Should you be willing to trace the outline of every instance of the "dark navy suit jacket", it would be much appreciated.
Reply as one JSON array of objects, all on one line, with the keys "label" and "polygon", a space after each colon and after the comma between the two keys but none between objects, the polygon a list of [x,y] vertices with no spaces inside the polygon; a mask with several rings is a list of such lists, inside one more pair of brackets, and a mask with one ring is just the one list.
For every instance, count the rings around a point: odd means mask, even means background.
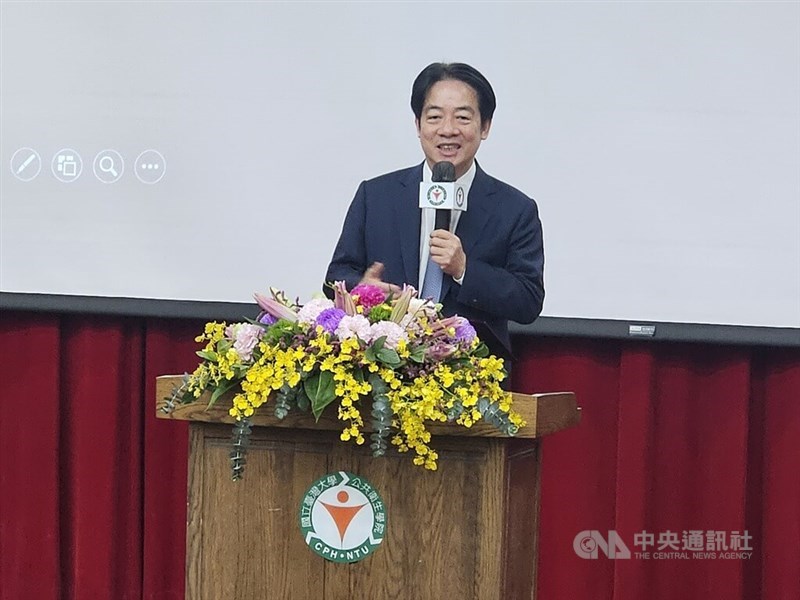
[{"label": "dark navy suit jacket", "polygon": [[[460,238],[467,259],[465,276],[461,286],[445,274],[441,299],[444,315],[460,314],[473,322],[492,352],[508,358],[512,357],[507,320],[530,324],[540,314],[544,298],[543,269],[544,263],[542,229],[535,202],[516,189],[488,175],[478,166],[468,196],[468,210],[461,214],[455,234]],[[388,174],[361,183],[347,213],[341,234],[326,275],[326,281],[345,281],[349,290],[358,284],[367,268],[375,261],[385,264],[383,280],[398,285],[405,283],[418,287],[419,276],[421,211],[418,206],[419,184],[422,180],[422,164]]]}]

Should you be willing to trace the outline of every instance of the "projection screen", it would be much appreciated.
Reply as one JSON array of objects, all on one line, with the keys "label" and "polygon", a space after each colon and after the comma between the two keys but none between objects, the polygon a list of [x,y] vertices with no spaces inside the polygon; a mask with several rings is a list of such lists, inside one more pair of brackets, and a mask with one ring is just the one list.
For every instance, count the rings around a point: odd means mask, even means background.
[{"label": "projection screen", "polygon": [[543,3],[3,2],[1,35],[2,171],[0,214],[0,288],[1,292],[248,303],[253,292],[275,286],[303,299],[318,291],[348,206],[360,181],[422,161],[409,101],[411,82],[424,66],[435,61],[468,61],[490,78],[499,100],[490,135],[477,156],[483,169],[537,199],[545,233],[547,295],[544,316],[800,328],[800,4],[759,2],[683,3],[655,2]]}]

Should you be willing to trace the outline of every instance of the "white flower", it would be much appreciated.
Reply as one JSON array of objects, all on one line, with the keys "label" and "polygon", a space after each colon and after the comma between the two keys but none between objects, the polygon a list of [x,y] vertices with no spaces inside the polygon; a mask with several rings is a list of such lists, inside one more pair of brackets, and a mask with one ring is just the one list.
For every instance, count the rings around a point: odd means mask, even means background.
[{"label": "white flower", "polygon": [[369,341],[371,332],[369,320],[362,315],[356,315],[352,316],[346,315],[340,321],[335,333],[339,340],[349,339],[347,338],[357,337],[366,342]]},{"label": "white flower", "polygon": [[308,301],[298,312],[298,319],[299,323],[314,324],[317,318],[322,311],[328,308],[332,308],[334,304],[332,301],[326,298],[318,298]]},{"label": "white flower", "polygon": [[389,321],[381,321],[371,325],[370,332],[370,343],[381,337],[386,337],[384,347],[396,349],[398,342],[402,339],[408,342],[408,336],[405,330],[399,324]]},{"label": "white flower", "polygon": [[407,314],[417,318],[425,317],[432,318],[436,316],[436,308],[435,303],[427,299],[415,298],[411,298]]},{"label": "white flower", "polygon": [[424,328],[418,317],[409,313],[407,314],[401,319],[400,324],[401,328],[408,332],[412,333],[416,335],[420,335],[424,332]]},{"label": "white flower", "polygon": [[247,361],[251,359],[253,350],[258,343],[264,331],[262,327],[252,324],[240,323],[231,325],[227,327],[225,333],[227,338],[234,340],[233,347],[239,356],[243,361]]}]

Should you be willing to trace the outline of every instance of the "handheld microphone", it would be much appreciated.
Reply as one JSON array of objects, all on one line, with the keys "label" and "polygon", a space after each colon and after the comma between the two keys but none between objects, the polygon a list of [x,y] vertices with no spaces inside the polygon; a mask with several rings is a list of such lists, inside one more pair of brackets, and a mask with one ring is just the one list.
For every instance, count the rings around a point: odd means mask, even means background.
[{"label": "handheld microphone", "polygon": [[442,161],[435,164],[432,169],[432,182],[454,182],[456,178],[455,175],[455,167],[453,163],[446,161]]},{"label": "handheld microphone", "polygon": [[451,210],[458,210],[463,211],[467,210],[467,204],[466,191],[463,185],[455,183],[455,168],[452,162],[443,161],[435,164],[432,170],[432,181],[428,183],[422,182],[420,186],[419,207],[436,209],[435,229],[449,230]]},{"label": "handheld microphone", "polygon": [[[432,171],[432,183],[449,183],[455,181],[455,167],[452,162],[442,161],[434,164]],[[451,217],[451,213],[450,209],[437,209],[435,215],[435,225],[434,229],[442,229],[449,232]]]}]

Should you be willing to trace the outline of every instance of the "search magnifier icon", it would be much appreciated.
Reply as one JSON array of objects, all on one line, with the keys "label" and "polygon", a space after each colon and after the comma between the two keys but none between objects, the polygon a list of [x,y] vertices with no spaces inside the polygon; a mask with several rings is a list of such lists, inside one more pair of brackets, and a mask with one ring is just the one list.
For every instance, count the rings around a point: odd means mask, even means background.
[{"label": "search magnifier icon", "polygon": [[96,178],[104,183],[114,183],[119,180],[124,171],[124,162],[121,154],[115,150],[111,149],[107,149],[98,153],[94,160],[93,167]]},{"label": "search magnifier icon", "polygon": [[106,155],[101,158],[99,162],[99,168],[102,172],[111,174],[115,177],[118,177],[118,174],[114,166],[114,159],[110,156]]}]

